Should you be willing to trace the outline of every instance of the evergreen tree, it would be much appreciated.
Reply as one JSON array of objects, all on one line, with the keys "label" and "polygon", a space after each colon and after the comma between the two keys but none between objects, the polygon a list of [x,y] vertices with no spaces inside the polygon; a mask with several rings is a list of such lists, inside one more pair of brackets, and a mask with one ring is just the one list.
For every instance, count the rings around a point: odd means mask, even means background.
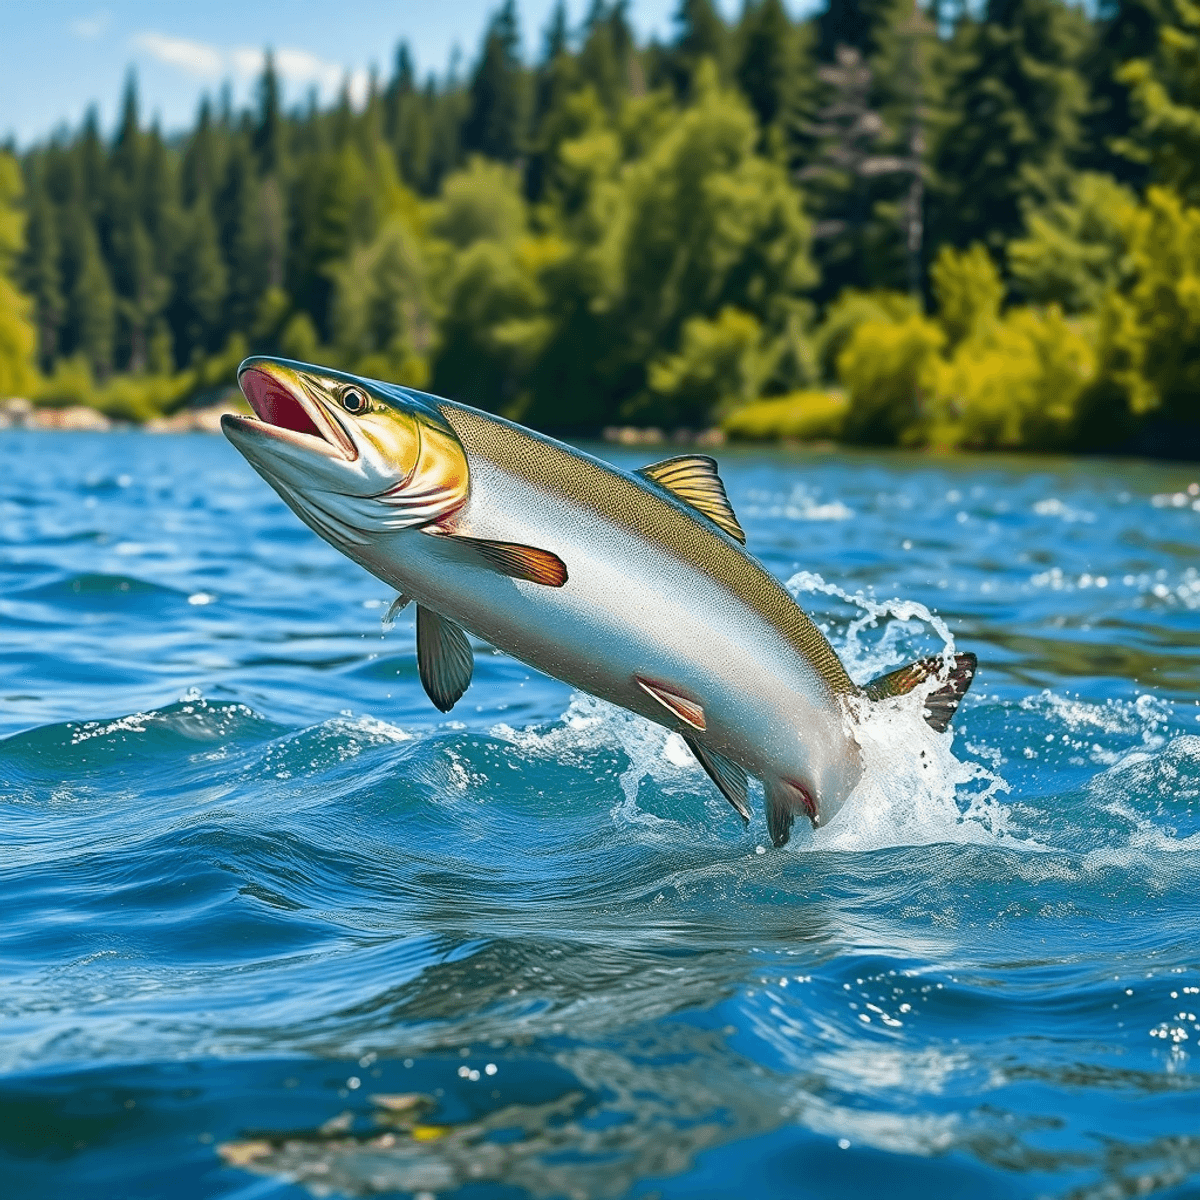
[{"label": "evergreen tree", "polygon": [[481,55],[470,84],[470,109],[462,130],[462,144],[464,149],[506,162],[515,162],[524,151],[528,105],[528,90],[526,72],[520,60],[520,42],[515,0],[507,0],[502,8],[493,16],[484,39]]},{"label": "evergreen tree", "polygon": [[392,147],[401,178],[409,187],[422,191],[428,190],[430,183],[431,136],[428,100],[417,88],[415,70],[407,43],[401,42],[397,50],[394,72],[383,94],[383,129],[385,138]]},{"label": "evergreen tree", "polygon": [[856,48],[843,44],[838,49],[836,62],[818,67],[818,76],[825,89],[824,103],[802,131],[817,147],[811,159],[798,173],[810,210],[816,218],[813,231],[822,272],[823,293],[831,297],[846,286],[864,286],[868,274],[864,234],[873,210],[871,187],[876,165],[883,161],[881,140],[886,129],[881,116],[872,104],[873,78],[871,69]]},{"label": "evergreen tree", "polygon": [[68,292],[66,333],[63,348],[64,355],[81,354],[98,380],[105,380],[113,370],[116,338],[116,298],[93,225],[82,207],[75,207],[70,214],[67,224],[69,233],[67,249],[74,266]]},{"label": "evergreen tree", "polygon": [[220,167],[219,136],[214,126],[209,98],[205,96],[202,100],[198,112],[195,131],[189,139],[184,152],[181,169],[181,198],[184,205],[190,208],[202,196],[212,197],[216,192],[220,178]]},{"label": "evergreen tree", "polygon": [[1171,17],[1160,25],[1158,51],[1154,58],[1130,61],[1118,74],[1118,81],[1129,86],[1138,124],[1136,137],[1117,147],[1148,166],[1151,179],[1174,188],[1188,203],[1200,203],[1200,5],[1189,0],[1172,0]]},{"label": "evergreen tree", "polygon": [[140,131],[136,80],[131,72],[127,81],[118,131],[109,164],[106,203],[102,226],[102,241],[117,297],[119,363],[133,373],[141,373],[150,365],[151,338],[159,314],[168,297],[168,283],[156,242],[156,235],[166,235],[163,146],[156,132],[146,136]]},{"label": "evergreen tree", "polygon": [[277,175],[282,170],[283,132],[279,83],[274,64],[273,52],[269,49],[265,54],[263,71],[258,83],[258,109],[253,138],[253,145],[260,175],[267,176]]},{"label": "evergreen tree", "polygon": [[1169,0],[1101,0],[1097,7],[1095,35],[1084,65],[1089,91],[1088,109],[1084,122],[1085,149],[1084,160],[1090,168],[1113,175],[1122,182],[1136,186],[1144,185],[1147,175],[1144,149],[1138,145],[1139,123],[1127,81],[1120,78],[1121,69],[1130,61],[1152,59],[1158,47],[1159,32]]},{"label": "evergreen tree", "polygon": [[267,286],[267,272],[259,219],[258,189],[254,168],[253,153],[246,130],[231,138],[222,183],[214,199],[213,209],[221,257],[227,269],[226,327],[230,329],[245,332],[253,326],[260,299]]},{"label": "evergreen tree", "polygon": [[937,142],[936,169],[940,184],[937,207],[937,235],[962,247],[978,239],[1000,255],[1006,242],[1021,231],[1025,206],[1043,204],[1062,192],[1081,144],[1080,121],[1086,105],[1085,84],[1078,68],[1087,45],[1088,31],[1085,17],[1059,0],[990,0],[982,23],[964,22],[960,32],[961,58],[947,89],[946,120]]},{"label": "evergreen tree", "polygon": [[879,146],[882,153],[873,165],[875,196],[873,212],[876,223],[871,249],[870,275],[886,286],[899,286],[901,278],[910,293],[920,295],[924,282],[926,183],[928,175],[928,129],[938,109],[937,67],[940,56],[935,27],[917,0],[896,0],[885,12],[885,20],[877,27],[875,37],[877,49],[872,61],[875,87],[873,92],[884,124]]},{"label": "evergreen tree", "polygon": [[25,250],[19,274],[24,291],[32,299],[34,324],[37,334],[37,360],[42,371],[50,371],[59,351],[60,329],[65,313],[60,263],[60,246],[55,209],[45,189],[35,177],[28,206],[29,218],[25,233]]},{"label": "evergreen tree", "polygon": [[710,59],[716,67],[720,78],[724,78],[728,73],[732,48],[730,31],[712,0],[681,0],[675,15],[676,36],[668,57],[668,69],[677,94],[685,99],[693,94],[695,76],[703,60]]},{"label": "evergreen tree", "polygon": [[839,47],[854,49],[863,60],[869,59],[880,50],[879,31],[887,22],[890,9],[897,0],[828,0],[827,6],[817,19],[818,52],[820,59],[826,62],[837,61]]},{"label": "evergreen tree", "polygon": [[577,60],[578,77],[581,82],[592,86],[603,104],[614,112],[630,90],[630,62],[633,51],[633,39],[627,16],[627,3],[623,0],[611,5],[601,0],[594,0],[584,24],[584,39]]},{"label": "evergreen tree", "polygon": [[737,32],[738,49],[734,77],[743,94],[755,112],[762,132],[764,146],[772,144],[778,153],[783,151],[786,138],[792,131],[804,92],[811,89],[812,69],[807,59],[807,28],[792,24],[781,0],[746,0]]}]

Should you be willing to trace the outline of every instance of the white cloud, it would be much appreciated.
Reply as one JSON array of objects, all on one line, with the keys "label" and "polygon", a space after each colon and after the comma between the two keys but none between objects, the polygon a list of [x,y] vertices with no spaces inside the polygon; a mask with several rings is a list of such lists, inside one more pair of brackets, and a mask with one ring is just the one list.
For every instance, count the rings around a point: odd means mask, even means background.
[{"label": "white cloud", "polygon": [[[326,99],[336,94],[345,81],[353,105],[360,108],[365,101],[369,85],[369,74],[365,68],[349,69],[345,66],[324,60],[308,51],[292,47],[280,47],[273,51],[275,68],[280,79],[290,90],[293,98],[313,87]],[[234,48],[230,53],[230,58],[237,75],[246,80],[257,79],[264,67],[265,55],[262,50],[243,46]]]},{"label": "white cloud", "polygon": [[94,40],[100,37],[107,29],[111,21],[111,13],[105,10],[94,13],[91,17],[79,18],[71,22],[69,28],[74,35],[83,40]]},{"label": "white cloud", "polygon": [[[210,78],[229,73],[245,84],[256,81],[264,69],[265,51],[245,45],[228,48],[146,30],[132,38],[133,45],[160,62],[179,69],[197,78]],[[273,50],[275,68],[289,101],[294,101],[314,87],[326,102],[338,93],[344,83],[347,87],[351,102],[358,109],[365,103],[369,86],[369,74],[365,68],[350,69],[344,65],[325,60],[307,50],[285,46]]]},{"label": "white cloud", "polygon": [[180,68],[188,74],[198,77],[210,77],[219,75],[224,67],[223,57],[219,49],[209,44],[154,32],[143,32],[133,38],[133,44],[163,63]]}]

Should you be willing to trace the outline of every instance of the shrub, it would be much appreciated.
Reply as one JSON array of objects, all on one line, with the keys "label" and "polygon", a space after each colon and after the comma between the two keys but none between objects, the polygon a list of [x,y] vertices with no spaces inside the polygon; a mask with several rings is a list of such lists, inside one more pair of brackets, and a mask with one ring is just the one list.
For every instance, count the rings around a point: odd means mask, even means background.
[{"label": "shrub", "polygon": [[733,411],[721,425],[730,438],[750,441],[759,440],[796,439],[802,441],[835,440],[841,437],[847,409],[847,399],[842,393],[812,390],[802,390],[781,397],[758,400]]}]

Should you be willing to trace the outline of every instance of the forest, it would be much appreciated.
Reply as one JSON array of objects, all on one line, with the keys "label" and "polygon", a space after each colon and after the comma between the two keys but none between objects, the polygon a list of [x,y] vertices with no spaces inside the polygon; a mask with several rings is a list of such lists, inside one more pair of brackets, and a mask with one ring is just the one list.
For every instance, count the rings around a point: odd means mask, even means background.
[{"label": "forest", "polygon": [[106,137],[95,114],[36,145],[0,150],[0,396],[23,395],[40,405],[87,404],[134,422],[221,395],[245,353],[271,352],[424,388],[569,437],[622,426],[912,447],[1108,452],[1200,457],[1200,6],[1190,0],[1106,0],[1081,8],[1055,0],[989,0],[982,6],[935,0],[833,0],[812,18],[794,20],[781,0],[746,0],[736,20],[725,20],[711,0],[681,0],[669,39],[638,44],[621,1],[596,0],[577,28],[559,5],[533,63],[522,59],[519,9],[509,0],[491,16],[467,70],[423,77],[402,39],[387,77],[374,79],[365,103],[286,105],[269,54],[251,106],[235,110],[228,90],[203,100],[190,131],[168,135],[144,119],[131,73],[116,130]]}]

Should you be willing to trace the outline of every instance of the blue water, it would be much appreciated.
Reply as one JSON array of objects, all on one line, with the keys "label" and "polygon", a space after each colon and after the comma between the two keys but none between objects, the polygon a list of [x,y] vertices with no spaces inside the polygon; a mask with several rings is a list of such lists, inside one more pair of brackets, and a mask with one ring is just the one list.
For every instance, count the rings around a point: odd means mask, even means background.
[{"label": "blue water", "polygon": [[146,1197],[470,1196],[1194,1196],[1200,1194],[1200,493],[1198,469],[1120,463],[723,452],[721,469],[753,549],[819,619],[859,680],[946,643],[978,652],[981,671],[947,739],[900,709],[863,734],[869,777],[829,829],[770,850],[761,810],[746,831],[674,737],[479,647],[474,685],[448,719],[431,708],[418,683],[410,616],[383,632],[388,591],[309,533],[221,438],[9,433],[0,442],[0,1172],[5,1196]]}]

